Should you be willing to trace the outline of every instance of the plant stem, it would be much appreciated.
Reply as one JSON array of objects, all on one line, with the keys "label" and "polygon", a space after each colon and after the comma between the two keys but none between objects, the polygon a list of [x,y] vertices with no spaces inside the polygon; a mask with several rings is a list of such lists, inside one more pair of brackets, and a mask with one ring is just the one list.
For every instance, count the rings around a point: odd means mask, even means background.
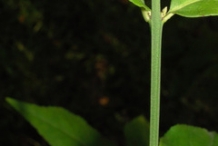
[{"label": "plant stem", "polygon": [[152,8],[150,25],[151,27],[151,88],[150,107],[150,134],[149,145],[152,146],[158,146],[159,136],[159,126],[160,108],[160,91],[161,71],[161,46],[162,30],[163,24],[161,20],[161,16],[160,11],[161,11],[160,6],[160,0],[152,0]]}]

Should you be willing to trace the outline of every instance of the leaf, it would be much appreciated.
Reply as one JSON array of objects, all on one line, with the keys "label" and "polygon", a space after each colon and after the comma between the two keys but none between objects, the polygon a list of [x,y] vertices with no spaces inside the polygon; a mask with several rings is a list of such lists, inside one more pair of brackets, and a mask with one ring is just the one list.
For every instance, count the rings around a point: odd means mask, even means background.
[{"label": "leaf", "polygon": [[150,11],[150,8],[145,4],[144,0],[128,0],[131,2],[135,5],[141,8],[143,8],[147,11]]},{"label": "leaf", "polygon": [[209,132],[205,129],[202,128],[185,125],[176,125],[172,127],[171,127],[169,131],[160,139],[160,146],[218,146],[218,134],[214,132]]},{"label": "leaf", "polygon": [[127,146],[148,146],[149,144],[149,125],[148,121],[143,117],[145,116],[139,116],[137,117],[125,125],[124,133],[125,135]]},{"label": "leaf", "polygon": [[76,114],[71,113],[65,109],[60,107],[50,107],[36,106],[38,105],[23,102],[10,98],[6,98],[6,101],[30,122],[38,131],[40,135],[44,137],[51,146],[107,146],[113,146],[115,145],[109,142],[109,141],[105,139],[94,129],[88,125],[86,121],[79,116],[75,115]]},{"label": "leaf", "polygon": [[218,0],[172,0],[171,3],[169,13],[177,14],[186,17],[196,17],[213,16],[218,15]]}]

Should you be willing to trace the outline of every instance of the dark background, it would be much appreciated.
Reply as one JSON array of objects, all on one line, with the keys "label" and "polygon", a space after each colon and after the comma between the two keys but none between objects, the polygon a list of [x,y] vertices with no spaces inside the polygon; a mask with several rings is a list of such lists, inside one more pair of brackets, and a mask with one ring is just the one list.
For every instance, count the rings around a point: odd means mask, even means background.
[{"label": "dark background", "polygon": [[[1,133],[0,144],[6,146],[44,146],[48,145],[26,121],[5,102],[5,97],[9,96],[20,100],[43,105],[50,105],[61,106],[85,118],[88,122],[105,136],[118,142],[120,146],[124,146],[123,127],[126,122],[141,114],[149,119],[150,62],[150,33],[149,26],[142,18],[140,9],[132,5],[126,0],[96,0],[92,1],[82,0],[10,0],[0,0],[0,7],[0,122],[0,129]],[[175,16],[164,25],[162,56],[162,77],[160,137],[174,124],[182,123],[204,127],[210,130],[218,131],[218,97],[218,17],[212,17],[193,19],[184,18],[179,16]],[[169,1],[162,1],[162,6],[169,5]]]}]

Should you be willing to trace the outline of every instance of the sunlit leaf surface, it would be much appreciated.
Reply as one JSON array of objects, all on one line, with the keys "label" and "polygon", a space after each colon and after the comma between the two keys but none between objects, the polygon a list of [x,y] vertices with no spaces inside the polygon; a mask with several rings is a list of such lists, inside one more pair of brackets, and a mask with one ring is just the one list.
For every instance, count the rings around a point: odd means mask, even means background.
[{"label": "sunlit leaf surface", "polygon": [[214,16],[218,15],[218,1],[216,0],[172,0],[171,3],[169,13],[172,13],[187,17],[199,17],[210,16]]}]

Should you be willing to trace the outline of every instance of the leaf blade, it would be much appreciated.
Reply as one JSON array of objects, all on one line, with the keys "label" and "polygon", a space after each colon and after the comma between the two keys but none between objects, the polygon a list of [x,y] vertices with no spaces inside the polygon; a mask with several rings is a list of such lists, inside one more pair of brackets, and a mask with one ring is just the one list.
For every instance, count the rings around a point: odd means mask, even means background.
[{"label": "leaf blade", "polygon": [[149,124],[147,120],[146,120],[144,116],[138,116],[131,121],[125,125],[124,132],[126,140],[126,142],[127,146],[148,146],[149,144]]},{"label": "leaf blade", "polygon": [[214,132],[210,132],[205,129],[197,127],[185,125],[176,125],[172,127],[171,127],[169,131],[160,139],[160,146],[214,146],[218,145],[218,134]]},{"label": "leaf blade", "polygon": [[60,107],[51,107],[37,106],[37,105],[19,101],[11,98],[6,98],[6,101],[23,116],[27,120],[36,128],[40,135],[42,135],[49,144],[53,146],[93,146],[100,145],[113,146],[114,144],[105,139],[94,129],[87,124],[85,120],[78,116],[72,113],[71,113],[65,109]]},{"label": "leaf blade", "polygon": [[143,8],[147,11],[150,11],[150,8],[145,4],[144,0],[128,0],[131,2],[135,5],[141,8]]},{"label": "leaf blade", "polygon": [[218,6],[218,1],[216,0],[172,0],[170,5],[170,9],[168,13],[171,13],[186,17],[196,17],[213,16],[218,16],[218,7],[215,6]]}]

